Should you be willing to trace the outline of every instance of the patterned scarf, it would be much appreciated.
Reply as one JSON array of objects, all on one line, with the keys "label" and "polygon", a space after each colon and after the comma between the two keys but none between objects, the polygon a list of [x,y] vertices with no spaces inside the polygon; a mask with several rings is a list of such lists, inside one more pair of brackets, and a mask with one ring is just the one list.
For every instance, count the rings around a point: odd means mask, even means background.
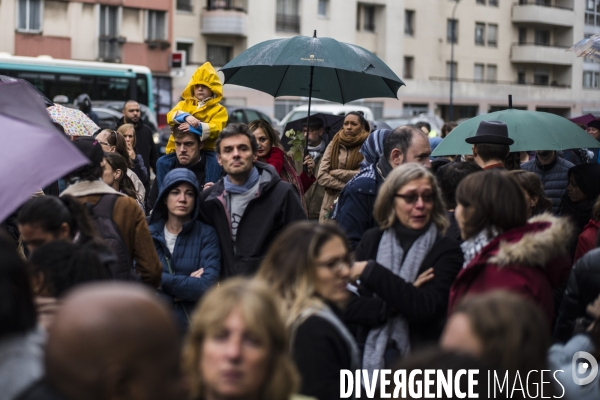
[{"label": "patterned scarf", "polygon": [[331,170],[339,169],[339,162],[340,144],[347,148],[348,154],[348,160],[344,169],[349,170],[355,170],[359,167],[359,163],[363,160],[363,156],[359,151],[362,145],[369,135],[369,132],[363,129],[358,135],[352,136],[347,134],[342,128],[334,137],[330,144],[331,148]]},{"label": "patterned scarf", "polygon": [[464,259],[463,268],[464,268],[479,254],[481,250],[491,242],[495,237],[499,235],[498,231],[495,227],[491,227],[490,232],[491,230],[491,235],[489,235],[488,229],[484,229],[476,236],[463,242],[461,246],[464,255]]}]

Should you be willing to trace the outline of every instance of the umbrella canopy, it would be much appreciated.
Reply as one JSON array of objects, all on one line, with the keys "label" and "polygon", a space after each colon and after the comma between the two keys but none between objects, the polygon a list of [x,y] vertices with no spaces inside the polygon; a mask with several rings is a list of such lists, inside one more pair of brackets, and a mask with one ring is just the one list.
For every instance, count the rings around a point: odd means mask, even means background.
[{"label": "umbrella canopy", "polygon": [[594,120],[596,120],[596,118],[594,115],[590,114],[586,114],[578,117],[568,119],[577,124],[583,124],[587,125],[590,122]]},{"label": "umbrella canopy", "polygon": [[[292,38],[269,40],[258,44],[248,49],[228,63],[221,70],[225,76],[224,84],[232,84],[252,88],[269,94],[274,97],[285,96],[303,96],[314,97],[339,103],[345,103],[362,98],[383,97],[397,98],[398,89],[405,84],[385,63],[372,53],[361,47],[341,42],[331,38],[322,38],[298,36]],[[314,75],[312,82],[312,96],[309,90],[309,81],[312,67]]]},{"label": "umbrella canopy", "polygon": [[[332,132],[336,133],[343,126],[343,122],[345,117],[344,115],[337,115],[321,113],[317,113],[310,116],[311,124],[317,120],[322,123],[325,132]],[[288,131],[289,129],[293,129],[297,131],[301,131],[307,122],[307,117],[297,119],[289,122],[285,125],[284,132]]]},{"label": "umbrella canopy", "polygon": [[2,83],[23,82],[24,82],[34,89],[37,94],[42,100],[43,101],[45,106],[48,107],[53,105],[55,104],[42,93],[42,92],[29,82],[25,80],[8,76],[4,75],[0,75],[0,82]]},{"label": "umbrella canopy", "polygon": [[510,152],[542,150],[562,150],[578,148],[600,148],[600,143],[571,121],[558,115],[542,112],[508,109],[474,117],[462,123],[449,134],[436,148],[431,156],[441,156],[463,154],[472,154],[472,145],[465,142],[466,138],[474,136],[481,121],[499,120],[507,124],[509,136],[515,142],[510,147]]},{"label": "umbrella canopy", "polygon": [[55,127],[49,117],[42,100],[30,85],[23,82],[0,84],[0,132],[4,145],[0,147],[0,221],[4,220],[37,191],[80,166],[87,164],[89,160],[70,143]]},{"label": "umbrella canopy", "polygon": [[55,104],[47,108],[48,113],[53,121],[61,125],[68,136],[92,136],[101,128],[97,125],[85,114],[79,110],[62,106],[63,105]]}]

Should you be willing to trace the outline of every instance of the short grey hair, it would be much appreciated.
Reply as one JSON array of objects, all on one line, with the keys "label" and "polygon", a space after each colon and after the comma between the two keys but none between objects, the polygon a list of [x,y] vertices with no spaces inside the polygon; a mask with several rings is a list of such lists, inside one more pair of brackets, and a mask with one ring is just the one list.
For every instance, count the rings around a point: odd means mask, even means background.
[{"label": "short grey hair", "polygon": [[431,214],[431,220],[437,227],[439,233],[444,234],[449,225],[444,202],[436,180],[430,170],[417,163],[407,163],[397,167],[388,175],[377,196],[374,208],[374,217],[382,229],[387,229],[393,226],[397,219],[394,206],[395,194],[403,187],[410,182],[416,180],[424,178],[428,179],[431,185],[434,197],[433,208]]}]

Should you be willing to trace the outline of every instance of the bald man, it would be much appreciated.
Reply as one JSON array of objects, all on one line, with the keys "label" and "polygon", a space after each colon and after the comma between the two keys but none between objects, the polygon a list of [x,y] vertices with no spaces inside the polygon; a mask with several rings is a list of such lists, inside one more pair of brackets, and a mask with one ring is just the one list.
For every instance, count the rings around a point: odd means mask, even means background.
[{"label": "bald man", "polygon": [[46,376],[44,380],[28,390],[20,399],[106,400],[110,399],[149,400],[180,399],[186,396],[179,371],[180,357],[180,347],[177,329],[168,309],[158,301],[153,293],[141,286],[123,283],[108,283],[82,286],[67,297],[55,318],[54,324],[49,333],[45,358]]}]

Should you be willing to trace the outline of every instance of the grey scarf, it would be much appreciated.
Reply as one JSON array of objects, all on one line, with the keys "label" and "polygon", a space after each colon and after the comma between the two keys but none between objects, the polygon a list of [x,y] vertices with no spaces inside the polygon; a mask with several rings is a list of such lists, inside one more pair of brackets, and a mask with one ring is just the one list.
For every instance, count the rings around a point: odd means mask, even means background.
[{"label": "grey scarf", "polygon": [[[437,227],[432,223],[428,231],[418,238],[408,251],[404,258],[404,252],[396,236],[394,228],[390,228],[385,231],[379,244],[376,261],[407,282],[412,284],[416,279],[420,268],[425,258],[435,243],[437,236]],[[365,344],[363,360],[363,368],[368,370],[372,378],[373,370],[384,368],[384,356],[390,342],[394,342],[402,357],[406,356],[410,351],[410,339],[408,323],[403,316],[399,315],[388,319],[385,325],[370,330]]]}]

